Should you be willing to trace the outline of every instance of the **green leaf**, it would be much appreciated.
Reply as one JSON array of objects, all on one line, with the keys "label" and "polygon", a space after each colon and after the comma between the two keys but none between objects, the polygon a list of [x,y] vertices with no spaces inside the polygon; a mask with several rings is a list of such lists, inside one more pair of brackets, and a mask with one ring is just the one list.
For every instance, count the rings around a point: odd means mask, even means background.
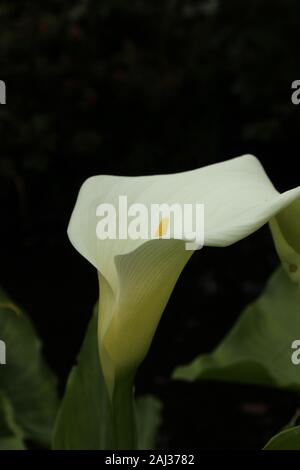
[{"label": "green leaf", "polygon": [[21,429],[16,422],[14,414],[12,405],[4,394],[0,392],[0,450],[24,450],[25,448],[23,440],[24,437]]},{"label": "green leaf", "polygon": [[289,428],[284,430],[273,437],[269,441],[264,448],[264,450],[300,450],[300,426],[294,426],[296,427]]},{"label": "green leaf", "polygon": [[7,398],[12,407],[16,423],[22,430],[25,439],[31,440],[44,446],[50,446],[52,430],[58,404],[55,378],[46,365],[41,355],[41,344],[29,319],[24,312],[11,301],[4,292],[0,290],[0,340],[5,342],[6,356],[6,364],[0,365],[0,390]]},{"label": "green leaf", "polygon": [[138,397],[136,404],[137,428],[139,450],[151,450],[156,448],[156,439],[159,428],[161,424],[161,420],[162,404],[158,399],[150,395]]},{"label": "green leaf", "polygon": [[176,379],[191,381],[198,379],[206,379],[232,381],[280,387],[296,390],[300,390],[300,378],[299,367],[291,362],[292,351],[291,346],[295,339],[300,339],[300,290],[297,284],[292,283],[280,267],[271,277],[262,295],[245,309],[227,336],[212,353],[200,355],[190,365],[178,367],[172,376]]},{"label": "green leaf", "polygon": [[95,309],[93,316],[88,327],[86,335],[80,352],[78,358],[77,365],[73,367],[69,377],[65,393],[59,413],[55,428],[54,439],[53,445],[54,449],[69,450],[107,450],[113,448],[113,437],[110,405],[100,365],[98,350],[97,331],[97,309]]}]

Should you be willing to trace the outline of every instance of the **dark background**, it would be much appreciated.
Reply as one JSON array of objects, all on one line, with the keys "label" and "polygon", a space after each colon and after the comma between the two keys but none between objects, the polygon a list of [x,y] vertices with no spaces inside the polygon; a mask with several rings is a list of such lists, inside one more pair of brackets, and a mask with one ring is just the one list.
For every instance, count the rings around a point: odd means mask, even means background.
[{"label": "dark background", "polygon": [[[0,283],[29,312],[44,343],[46,359],[59,376],[62,391],[68,373],[78,351],[98,293],[97,278],[93,268],[73,249],[66,236],[66,228],[80,186],[87,177],[97,174],[140,175],[183,171],[220,161],[245,153],[253,153],[259,157],[278,190],[283,191],[299,184],[298,162],[299,108],[291,103],[291,82],[300,78],[299,63],[300,1],[238,0],[71,0],[15,1],[2,0],[0,7],[0,78],[7,84],[7,104],[0,106],[0,187],[1,220]],[[208,248],[194,255],[179,281],[163,317],[148,357],[138,372],[137,393],[156,393],[164,402],[164,422],[160,436],[160,446],[172,448],[225,449],[258,449],[291,418],[297,405],[297,396],[291,393],[255,387],[205,382],[189,384],[171,382],[169,376],[175,366],[213,348],[229,329],[244,306],[258,295],[269,275],[278,263],[268,228],[264,227],[252,237],[224,250]]]}]

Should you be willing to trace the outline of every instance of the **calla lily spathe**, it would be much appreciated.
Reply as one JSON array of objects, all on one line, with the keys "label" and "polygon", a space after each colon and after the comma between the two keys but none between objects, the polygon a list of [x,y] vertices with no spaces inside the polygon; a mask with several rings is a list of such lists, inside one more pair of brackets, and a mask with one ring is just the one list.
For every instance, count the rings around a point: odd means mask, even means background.
[{"label": "calla lily spathe", "polygon": [[146,355],[160,318],[177,280],[182,270],[193,252],[185,250],[185,241],[176,239],[134,240],[99,240],[96,236],[96,207],[105,202],[117,205],[119,195],[127,195],[129,205],[137,202],[145,204],[200,203],[205,206],[205,230],[204,245],[220,247],[230,245],[247,236],[269,221],[280,257],[293,280],[299,280],[300,262],[300,238],[294,228],[295,217],[300,213],[300,187],[281,194],[275,189],[260,163],[254,156],[245,155],[240,157],[191,171],[174,174],[134,177],[126,177],[102,175],[89,178],[81,187],[68,229],[69,238],[74,246],[98,271],[100,287],[99,318],[98,334],[100,358],[109,394],[113,396],[116,379],[134,371]]}]

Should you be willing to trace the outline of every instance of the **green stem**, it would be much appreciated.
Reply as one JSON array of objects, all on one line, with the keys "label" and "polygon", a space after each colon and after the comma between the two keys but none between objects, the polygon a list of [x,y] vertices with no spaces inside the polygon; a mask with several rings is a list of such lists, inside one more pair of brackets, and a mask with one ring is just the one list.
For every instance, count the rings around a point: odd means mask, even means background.
[{"label": "green stem", "polygon": [[133,378],[132,376],[120,379],[115,384],[112,403],[112,408],[114,431],[116,450],[135,450],[137,447],[137,439],[135,417],[134,401]]}]

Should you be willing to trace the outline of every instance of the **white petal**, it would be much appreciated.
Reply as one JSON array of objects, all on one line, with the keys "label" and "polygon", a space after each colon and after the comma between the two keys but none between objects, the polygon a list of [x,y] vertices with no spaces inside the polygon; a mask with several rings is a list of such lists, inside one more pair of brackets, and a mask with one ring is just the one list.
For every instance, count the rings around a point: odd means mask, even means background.
[{"label": "white petal", "polygon": [[280,195],[273,186],[260,163],[254,156],[246,155],[230,160],[191,171],[174,174],[134,177],[126,177],[102,175],[89,178],[82,186],[71,218],[68,230],[69,238],[77,250],[85,257],[113,284],[116,280],[112,262],[115,256],[130,252],[146,242],[142,240],[98,240],[96,236],[96,228],[97,222],[96,209],[99,204],[107,202],[118,206],[118,195],[127,195],[129,205],[138,202],[150,207],[150,204],[173,203],[202,203],[205,207],[205,245],[216,246],[224,246],[229,245],[243,238],[256,230],[284,208],[300,196],[300,187]]}]

